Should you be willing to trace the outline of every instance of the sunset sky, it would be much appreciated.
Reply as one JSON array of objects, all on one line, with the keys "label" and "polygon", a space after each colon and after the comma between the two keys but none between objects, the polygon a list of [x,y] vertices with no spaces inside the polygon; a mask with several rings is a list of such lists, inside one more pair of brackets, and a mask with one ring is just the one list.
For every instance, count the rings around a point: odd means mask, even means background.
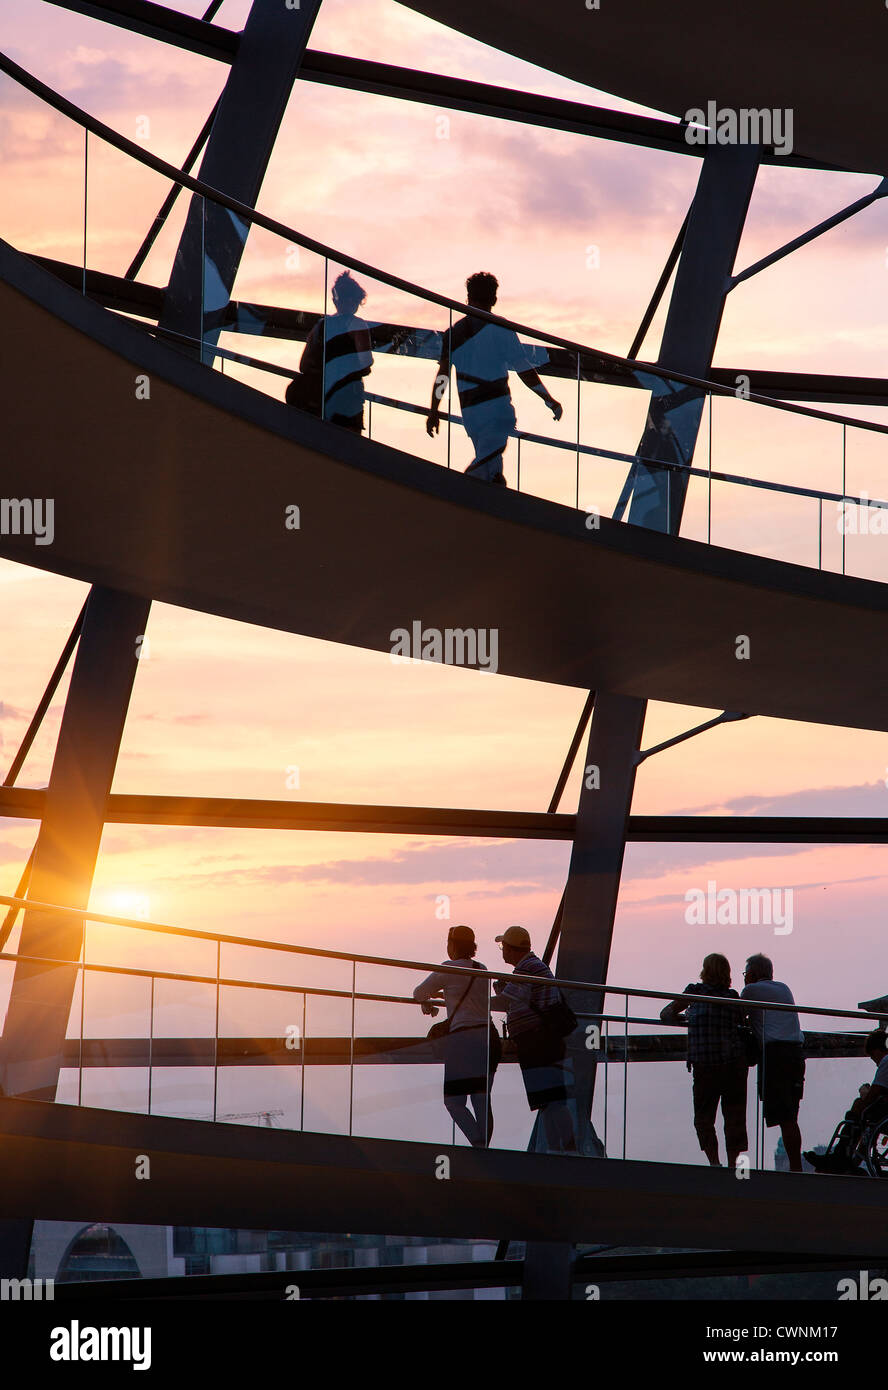
[{"label": "sunset sky", "polygon": [[[528,324],[617,353],[626,353],[695,188],[698,160],[477,117],[425,107],[297,81],[259,201],[262,211],[354,257],[459,299],[468,272],[491,268],[501,280],[499,311]],[[580,691],[431,665],[394,666],[388,657],[155,604],[124,737],[114,791],[509,809],[545,810],[585,697]],[[436,898],[450,895],[452,919],[474,926],[485,963],[496,964],[495,933],[518,921],[543,945],[562,889],[570,848],[564,844],[110,826],[104,838],[92,902],[96,910],[119,911],[140,902],[155,921],[422,960],[442,958],[446,924],[435,918]],[[881,955],[888,848],[646,846],[628,848],[610,974],[617,984],[683,989],[709,950],[724,950],[738,982],[746,955],[764,949],[800,1001],[846,1008],[888,987]],[[642,765],[633,809],[638,813],[888,814],[888,736],[757,718],[708,733]],[[722,366],[883,375],[888,341],[888,208],[879,205],[732,293],[715,361]],[[180,165],[225,79],[226,67],[35,0],[0,0],[1,49],[78,104],[173,164]],[[82,235],[82,136],[0,77],[1,236],[24,250],[78,262]],[[453,34],[388,0],[324,0],[311,47],[639,111]],[[3,635],[0,754],[8,767],[87,590],[83,585],[0,560],[0,629]],[[841,484],[840,436],[835,427],[767,419],[728,402],[714,414],[714,463],[741,471],[834,488]],[[874,176],[818,173],[762,168],[737,262],[744,266],[875,187]],[[163,181],[96,147],[92,152],[87,264],[122,275],[166,191]],[[760,495],[719,501],[717,541],[809,562],[816,553],[815,513],[767,508]],[[718,885],[793,888],[796,918],[792,934],[685,924],[685,891]],[[251,236],[235,295],[319,310],[320,264],[305,256],[294,273],[273,237]],[[590,391],[583,398],[584,441],[631,451],[637,443],[637,405]],[[852,437],[848,488],[886,495],[884,436]],[[0,879],[12,893],[37,831],[33,823],[0,823]],[[819,1099],[806,1100],[819,1132],[867,1065],[827,1065]],[[709,711],[651,704],[643,744],[647,747],[708,718]],[[46,784],[66,687],[61,688],[19,782]],[[366,316],[432,323],[423,306],[370,285]],[[849,570],[888,579],[883,536],[849,547]],[[141,275],[163,285],[184,212],[183,202]],[[519,384],[514,394],[523,428],[552,432],[550,418]],[[621,473],[584,474],[584,501],[610,503]],[[203,970],[196,953],[155,941],[151,961]],[[390,423],[392,442],[437,459],[420,428]],[[296,367],[299,346],[249,342],[242,349]],[[403,389],[428,394],[428,364],[401,367]],[[216,22],[239,29],[248,4],[225,0]],[[690,535],[704,523],[705,496],[698,488],[689,501]],[[827,524],[824,563],[838,564],[838,532]],[[560,809],[574,810],[579,783],[576,769]],[[243,1031],[265,1032],[264,999]],[[643,353],[655,357],[663,318],[659,314]],[[197,16],[206,6],[192,0],[174,7]]]}]

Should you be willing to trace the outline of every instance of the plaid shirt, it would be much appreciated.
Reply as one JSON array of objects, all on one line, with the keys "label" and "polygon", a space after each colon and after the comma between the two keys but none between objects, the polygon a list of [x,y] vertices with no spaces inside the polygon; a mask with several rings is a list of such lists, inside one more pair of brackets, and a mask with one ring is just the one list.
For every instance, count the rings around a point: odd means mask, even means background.
[{"label": "plaid shirt", "polygon": [[[688,1064],[702,1063],[707,1064],[737,1061],[745,1057],[745,1046],[739,1027],[743,1017],[743,1010],[723,1008],[716,1004],[701,1002],[690,1004],[687,1009],[688,1033]],[[700,994],[739,999],[735,989],[719,989],[700,983],[687,985],[684,995]]]},{"label": "plaid shirt", "polygon": [[[556,986],[543,984],[539,986],[520,982],[509,983],[496,987],[496,996],[506,1000],[509,1037],[541,1028],[540,1013],[558,1002],[561,994]],[[554,978],[548,966],[530,951],[523,959],[514,966],[514,974],[537,975],[549,980]]]}]

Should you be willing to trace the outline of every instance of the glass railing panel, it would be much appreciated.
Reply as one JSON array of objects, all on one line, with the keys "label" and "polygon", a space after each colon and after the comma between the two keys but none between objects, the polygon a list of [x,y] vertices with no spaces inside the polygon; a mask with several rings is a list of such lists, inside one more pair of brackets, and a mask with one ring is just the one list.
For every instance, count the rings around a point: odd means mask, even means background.
[{"label": "glass railing panel", "polygon": [[[622,499],[621,518],[625,513],[629,494],[627,484],[632,468],[632,461],[643,435],[649,400],[649,391],[639,388],[629,388],[633,378],[627,374],[624,385],[584,378],[581,387],[580,417],[579,508],[589,516],[613,517]],[[584,374],[590,370],[583,358]]]},{"label": "glass railing panel", "polygon": [[521,424],[518,438],[512,441],[507,452],[507,463],[505,474],[509,486],[521,492],[566,506],[575,507],[577,491],[577,454],[575,449],[564,450],[541,441],[550,431],[542,422],[537,422],[542,430],[539,438],[527,437],[533,433],[526,424]]},{"label": "glass railing panel", "polygon": [[83,1053],[81,1042],[81,1032],[83,971],[79,970],[74,988],[65,1041],[65,1062],[59,1074],[56,1096],[57,1103],[79,1104],[81,1100],[83,1071],[81,1066]]},{"label": "glass railing panel", "polygon": [[352,1004],[351,997],[339,998],[309,994],[307,999],[305,1045],[306,1062],[304,1088],[303,1126],[306,1131],[348,1135],[352,1121],[352,1069],[351,1064]]},{"label": "glass railing panel", "polygon": [[[215,1052],[217,993],[215,985],[168,979],[156,979],[154,989],[153,1026],[152,1035],[160,1047],[171,1047],[169,1040],[187,1040],[191,1045],[189,1053],[180,1057],[181,1064],[174,1066],[153,1066],[151,1077],[151,1113],[212,1121],[216,1109],[213,1059]],[[185,1056],[196,1057],[195,1065],[188,1065]]]},{"label": "glass railing panel", "polygon": [[[809,1057],[806,1062],[805,1092],[799,1115],[803,1151],[823,1152],[829,1144],[836,1127],[858,1097],[860,1086],[873,1081],[874,1065],[866,1056],[845,1058]],[[773,1166],[782,1161],[778,1152],[779,1131],[768,1131],[773,1136],[769,1145],[768,1166]],[[818,1030],[830,1030],[830,1019],[822,1018],[817,1021]],[[853,1021],[836,1019],[836,1031],[843,1031]]]},{"label": "glass railing panel", "polygon": [[303,1125],[303,1083],[306,1055],[304,1043],[307,1020],[306,996],[301,993],[223,986],[220,991],[217,1093],[217,1120],[298,1131]]},{"label": "glass railing panel", "polygon": [[148,1103],[151,1013],[151,981],[143,977],[109,974],[88,969],[82,999],[82,1011],[79,1018],[72,1012],[72,1022],[81,1048],[82,1070],[77,1083],[77,1099],[82,1105],[119,1110],[147,1111]]},{"label": "glass railing panel", "polygon": [[888,509],[875,504],[888,501],[888,436],[882,433],[849,426],[844,429],[843,470],[845,478],[845,494],[871,505],[859,505],[849,502],[842,506],[830,508],[830,525],[836,532],[840,558],[836,568],[855,576],[885,582],[888,578]]},{"label": "glass railing panel", "polygon": [[216,369],[264,393],[316,415],[320,409],[320,385],[314,374],[301,371],[308,338],[320,320],[323,305],[326,267],[324,258],[255,224],[249,228],[231,295],[231,302],[215,320],[207,316],[207,343],[214,343],[223,351],[207,358]]},{"label": "glass railing panel", "polygon": [[821,505],[818,499],[800,497],[714,480],[711,487],[711,543],[725,548],[802,565],[818,569],[822,555]]},{"label": "glass railing panel", "polygon": [[715,397],[712,438],[712,470],[817,491],[841,492],[841,425],[818,417],[763,405],[734,394],[720,394]]},{"label": "glass railing panel", "polygon": [[[752,485],[766,483],[813,492],[841,491],[841,428],[830,422],[762,406],[734,396],[718,396],[713,403],[711,463],[713,473],[710,536],[714,544],[818,568],[824,561],[824,538],[829,522],[819,498]],[[708,433],[696,455],[708,468],[710,455]],[[750,485],[721,481],[724,474],[749,481]],[[833,553],[827,544],[826,559]]]},{"label": "glass railing panel", "polygon": [[447,1016],[440,1008],[436,1018],[425,1015],[411,997],[422,976],[416,972],[360,963],[357,970],[357,997],[355,1008],[355,1044],[353,1133],[367,1136],[451,1144],[453,1124],[443,1105],[439,1046],[427,1039],[428,1030]]}]

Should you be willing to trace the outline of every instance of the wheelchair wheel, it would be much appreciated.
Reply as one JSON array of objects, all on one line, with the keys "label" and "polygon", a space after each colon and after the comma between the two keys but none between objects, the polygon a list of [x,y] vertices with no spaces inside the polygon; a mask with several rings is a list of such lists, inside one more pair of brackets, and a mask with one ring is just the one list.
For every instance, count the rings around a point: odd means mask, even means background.
[{"label": "wheelchair wheel", "polygon": [[866,1145],[865,1162],[867,1170],[872,1177],[888,1177],[888,1117],[879,1122],[872,1130]]}]

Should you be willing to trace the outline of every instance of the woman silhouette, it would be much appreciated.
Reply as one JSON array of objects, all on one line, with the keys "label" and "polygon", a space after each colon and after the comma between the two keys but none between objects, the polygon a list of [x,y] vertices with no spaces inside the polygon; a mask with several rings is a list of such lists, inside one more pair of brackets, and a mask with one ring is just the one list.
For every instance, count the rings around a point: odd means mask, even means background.
[{"label": "woman silhouette", "polygon": [[347,270],[337,277],[331,292],[336,312],[320,320],[310,332],[300,363],[300,372],[287,389],[286,398],[288,404],[296,406],[358,433],[363,432],[364,378],[372,369],[372,353],[369,327],[356,313],[366,297],[366,292],[353,278]]},{"label": "woman silhouette", "polygon": [[[489,1143],[493,1132],[493,1115],[490,1100],[493,1079],[499,1059],[499,1036],[490,1027],[487,980],[483,978],[466,982],[456,973],[433,972],[415,988],[413,997],[421,1002],[424,1013],[434,1015],[439,1011],[431,1000],[443,998],[447,1011],[449,1028],[445,1037],[444,1105],[455,1123],[473,1146],[482,1147]],[[447,945],[448,964],[465,967],[466,971],[487,969],[475,958],[476,946],[474,932],[467,925],[450,928]]]}]

